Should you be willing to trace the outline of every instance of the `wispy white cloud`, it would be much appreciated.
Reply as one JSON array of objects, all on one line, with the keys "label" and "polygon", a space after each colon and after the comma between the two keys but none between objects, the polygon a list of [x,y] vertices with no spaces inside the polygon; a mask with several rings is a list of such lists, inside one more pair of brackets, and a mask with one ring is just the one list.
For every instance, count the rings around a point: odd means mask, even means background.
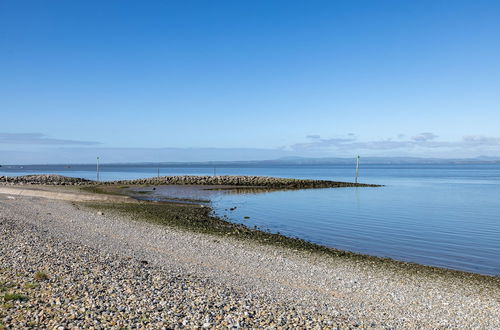
[{"label": "wispy white cloud", "polygon": [[468,146],[485,146],[483,145],[492,146],[500,146],[500,137],[488,137],[477,135],[471,135],[469,136],[464,136],[463,139],[463,143],[467,145]]},{"label": "wispy white cloud", "polygon": [[189,162],[218,160],[219,161],[246,161],[270,159],[293,156],[310,157],[349,157],[355,154],[385,156],[394,155],[398,156],[407,155],[426,157],[475,157],[481,155],[500,156],[500,137],[492,137],[477,135],[469,135],[453,141],[439,139],[436,134],[427,132],[419,134],[409,134],[392,138],[371,140],[364,140],[352,134],[328,138],[313,134],[306,137],[303,142],[284,147],[264,148],[134,148],[123,147],[119,148],[100,147],[97,142],[59,139],[49,138],[42,134],[14,134],[0,133],[0,164],[69,163],[92,163],[98,155],[103,162],[165,162],[174,161]]},{"label": "wispy white cloud", "polygon": [[423,132],[425,133],[421,133],[413,137],[412,138],[413,141],[421,142],[430,141],[436,139],[438,136],[433,133],[427,132]]},{"label": "wispy white cloud", "polygon": [[461,140],[455,141],[450,141],[438,140],[436,134],[428,132],[423,132],[408,139],[405,135],[401,134],[395,139],[390,138],[370,141],[361,141],[352,136],[336,138],[318,138],[308,142],[297,143],[290,146],[290,150],[303,152],[308,151],[324,151],[369,150],[384,150],[382,151],[397,150],[428,149],[446,149],[463,150],[480,149],[496,149],[500,148],[500,137],[472,136],[464,136]]},{"label": "wispy white cloud", "polygon": [[319,138],[315,138],[310,142],[301,143],[297,143],[291,146],[291,149],[295,151],[304,151],[324,149],[333,148],[337,148],[347,144],[352,143],[357,140],[354,138],[334,138],[326,139],[318,137]]},{"label": "wispy white cloud", "polygon": [[189,162],[212,161],[246,161],[274,159],[293,155],[290,150],[276,149],[242,148],[114,148],[67,146],[63,146],[57,147],[47,146],[28,151],[18,150],[1,150],[0,155],[0,164],[39,164],[62,163],[93,163],[98,155],[102,163],[123,162]]},{"label": "wispy white cloud", "polygon": [[0,133],[0,144],[7,144],[40,145],[96,145],[101,144],[100,142],[75,140],[64,139],[50,138],[45,135],[41,133]]}]

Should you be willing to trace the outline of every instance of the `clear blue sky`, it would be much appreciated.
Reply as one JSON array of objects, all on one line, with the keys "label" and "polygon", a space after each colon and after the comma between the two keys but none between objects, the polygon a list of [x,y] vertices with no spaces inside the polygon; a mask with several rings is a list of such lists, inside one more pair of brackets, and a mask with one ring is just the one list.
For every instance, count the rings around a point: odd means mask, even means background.
[{"label": "clear blue sky", "polygon": [[96,153],[109,161],[140,160],[166,161],[276,158],[289,155],[349,157],[355,155],[456,157],[486,155],[500,156],[500,1],[395,1],[77,1],[36,1],[0,0],[0,163],[61,162],[92,162]]}]

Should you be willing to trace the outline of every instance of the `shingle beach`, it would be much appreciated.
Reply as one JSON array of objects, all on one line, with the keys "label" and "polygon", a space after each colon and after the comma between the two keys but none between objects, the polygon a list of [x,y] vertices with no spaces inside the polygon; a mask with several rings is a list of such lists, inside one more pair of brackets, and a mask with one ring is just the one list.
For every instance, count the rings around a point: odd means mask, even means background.
[{"label": "shingle beach", "polygon": [[395,263],[390,265],[373,259],[334,257],[311,251],[294,250],[231,237],[217,236],[135,220],[125,214],[108,210],[100,211],[87,207],[85,203],[2,193],[0,197],[0,294],[1,298],[0,325],[7,328],[117,328],[337,328],[477,328],[492,329],[500,327],[500,278],[449,271],[434,270],[428,267]]}]

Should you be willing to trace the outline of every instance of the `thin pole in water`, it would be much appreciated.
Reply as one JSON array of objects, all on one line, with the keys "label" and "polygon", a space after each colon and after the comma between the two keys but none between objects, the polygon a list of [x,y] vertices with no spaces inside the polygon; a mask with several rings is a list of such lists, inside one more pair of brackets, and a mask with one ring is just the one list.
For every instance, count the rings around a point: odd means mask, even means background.
[{"label": "thin pole in water", "polygon": [[97,181],[99,181],[99,157],[97,157],[97,164],[96,168],[97,176]]},{"label": "thin pole in water", "polygon": [[359,162],[360,156],[358,155],[356,159],[356,169],[355,182],[357,185],[358,181],[358,177],[359,167]]},{"label": "thin pole in water", "polygon": [[157,176],[159,179],[160,175],[160,169],[158,166],[157,172]]}]

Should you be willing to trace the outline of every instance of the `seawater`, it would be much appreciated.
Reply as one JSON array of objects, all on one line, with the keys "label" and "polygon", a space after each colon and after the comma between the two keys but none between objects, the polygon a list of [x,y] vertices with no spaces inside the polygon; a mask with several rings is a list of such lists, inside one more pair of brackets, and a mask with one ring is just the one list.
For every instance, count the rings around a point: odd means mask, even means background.
[{"label": "seawater", "polygon": [[[382,184],[382,188],[344,188],[280,191],[246,194],[234,194],[230,192],[213,192],[209,195],[216,214],[227,217],[231,221],[294,237],[298,237],[316,243],[345,250],[430,265],[491,275],[500,276],[500,165],[463,165],[448,164],[444,165],[363,165],[360,170],[360,182]],[[354,167],[345,165],[326,165],[322,166],[264,166],[245,167],[217,166],[217,175],[261,175],[283,177],[353,181]],[[95,179],[95,167],[80,165],[69,168],[65,166],[32,166],[0,168],[0,175],[20,175],[40,173],[51,173]],[[103,165],[100,177],[104,180],[128,179],[157,176],[157,166],[151,165],[136,166],[118,165],[109,166]],[[213,175],[213,167],[165,167],[160,167],[160,175]]]}]

